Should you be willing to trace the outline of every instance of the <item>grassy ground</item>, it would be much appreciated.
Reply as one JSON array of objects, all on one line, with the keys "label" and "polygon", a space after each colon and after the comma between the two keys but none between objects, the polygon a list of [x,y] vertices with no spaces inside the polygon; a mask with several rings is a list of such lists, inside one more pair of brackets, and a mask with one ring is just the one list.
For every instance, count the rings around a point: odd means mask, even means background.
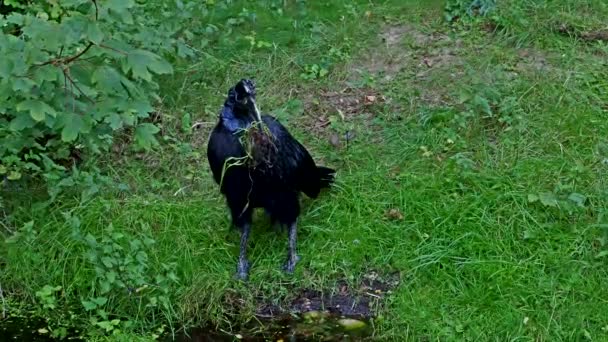
[{"label": "grassy ground", "polygon": [[[608,137],[608,44],[588,36],[605,29],[608,7],[602,0],[504,1],[486,20],[466,19],[450,25],[443,20],[443,1],[343,1],[298,3],[289,1],[276,7],[247,4],[245,13],[239,1],[205,19],[224,29],[228,19],[243,18],[230,34],[217,32],[200,51],[198,63],[178,66],[176,76],[166,80],[161,116],[164,140],[161,150],[142,156],[118,149],[105,162],[123,191],[106,191],[91,201],[66,200],[49,210],[17,213],[22,222],[34,220],[33,229],[22,229],[19,241],[6,244],[2,251],[6,262],[0,280],[5,291],[22,303],[44,303],[44,298],[56,300],[55,315],[58,308],[75,308],[74,321],[117,319],[141,329],[162,323],[175,327],[207,321],[227,327],[229,315],[236,315],[236,321],[250,320],[260,303],[285,304],[301,289],[332,289],[340,281],[357,284],[373,271],[385,278],[398,271],[400,283],[384,300],[374,334],[385,339],[490,340],[608,340],[608,303],[605,294],[608,253]],[[239,237],[229,230],[228,215],[206,163],[205,144],[229,85],[249,74],[257,79],[261,108],[280,117],[317,159],[339,170],[336,188],[315,201],[305,200],[299,227],[301,263],[292,278],[279,270],[286,254],[286,237],[271,232],[261,214],[254,227],[249,254],[253,264],[248,284],[233,281]],[[110,314],[108,319],[94,310],[85,314],[79,301],[100,296],[99,280],[114,276],[104,264],[103,255],[127,264],[121,276],[162,284],[135,302],[127,292],[112,291],[101,308]],[[36,295],[45,285],[62,287],[55,295]],[[88,233],[97,239],[97,247],[85,238]],[[141,248],[127,241],[142,240]]]}]

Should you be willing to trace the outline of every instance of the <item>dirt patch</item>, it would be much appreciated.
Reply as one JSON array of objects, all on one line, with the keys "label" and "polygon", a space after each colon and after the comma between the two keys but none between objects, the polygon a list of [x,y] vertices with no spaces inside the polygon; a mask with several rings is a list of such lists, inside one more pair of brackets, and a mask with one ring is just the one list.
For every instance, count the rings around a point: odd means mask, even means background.
[{"label": "dirt patch", "polygon": [[390,26],[385,28],[379,35],[382,40],[387,46],[392,47],[396,46],[401,43],[407,38],[413,41],[417,45],[424,45],[429,42],[430,36],[421,32],[414,27],[409,25],[401,25],[397,26]]},{"label": "dirt patch", "polygon": [[428,68],[435,68],[452,65],[459,62],[458,53],[461,46],[461,40],[453,40],[448,36],[440,32],[424,32],[411,25],[404,24],[397,26],[387,26],[379,35],[379,43],[357,62],[353,65],[354,77],[365,73],[382,75],[384,81],[390,81],[400,72],[405,69],[423,69],[418,72]]},{"label": "dirt patch", "polygon": [[[342,126],[348,126],[356,118],[371,123],[376,113],[389,107],[394,111],[399,111],[389,97],[376,90],[383,87],[356,87],[352,84],[362,84],[366,77],[371,76],[380,83],[392,82],[396,77],[406,77],[412,82],[403,82],[409,89],[403,90],[418,93],[417,100],[429,106],[442,106],[450,100],[452,81],[457,79],[463,74],[462,41],[450,37],[445,33],[436,31],[425,32],[410,24],[386,26],[379,34],[376,42],[348,67],[347,81],[333,89],[301,90],[305,116],[296,124],[319,136],[328,136],[330,144],[336,147],[341,146],[352,137],[350,129]],[[334,120],[339,121],[340,130],[330,129]]]},{"label": "dirt patch", "polygon": [[530,49],[520,49],[517,53],[519,61],[517,62],[516,67],[519,70],[523,70],[542,71],[550,69],[550,63],[548,62],[546,53],[538,50],[529,48]]},{"label": "dirt patch", "polygon": [[600,29],[594,30],[582,31],[570,25],[565,23],[557,24],[557,32],[565,36],[573,38],[580,39],[587,42],[608,42],[608,29]]},{"label": "dirt patch", "polygon": [[286,306],[282,306],[261,302],[258,307],[256,315],[261,318],[271,318],[280,316],[286,314],[302,314],[313,311],[326,312],[339,316],[347,317],[368,318],[374,317],[385,296],[390,294],[391,292],[399,283],[400,278],[398,273],[391,274],[387,276],[381,276],[376,272],[370,272],[365,275],[363,282],[353,286],[349,286],[347,282],[343,281],[338,282],[335,288],[325,291],[321,291],[306,289],[301,290]]},{"label": "dirt patch", "polygon": [[587,41],[599,41],[608,42],[608,30],[598,30],[594,31],[584,32],[581,34],[581,38]]},{"label": "dirt patch", "polygon": [[376,90],[368,87],[360,88],[346,87],[339,91],[327,90],[321,90],[315,94],[308,94],[304,99],[304,112],[310,114],[302,121],[302,125],[309,131],[318,135],[325,133],[333,120],[338,120],[341,122],[348,122],[358,117],[362,117],[367,120],[371,120],[377,107],[386,103],[388,99]]},{"label": "dirt patch", "polygon": [[398,77],[405,77],[413,82],[402,81],[414,92],[419,94],[416,99],[426,106],[437,107],[442,106],[450,101],[450,85],[464,73],[464,68],[462,40],[453,38],[440,30],[424,31],[412,25],[405,24],[397,26],[389,26],[383,29],[379,36],[379,43],[353,65],[350,79],[356,79],[363,75],[370,74],[376,76],[381,83],[391,82]]}]

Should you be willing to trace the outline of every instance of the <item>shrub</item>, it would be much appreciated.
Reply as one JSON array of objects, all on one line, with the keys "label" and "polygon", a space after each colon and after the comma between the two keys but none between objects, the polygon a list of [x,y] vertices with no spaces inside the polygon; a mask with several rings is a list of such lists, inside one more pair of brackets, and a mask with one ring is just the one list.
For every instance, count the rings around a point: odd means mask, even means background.
[{"label": "shrub", "polygon": [[152,12],[162,8],[164,1],[159,1],[152,5],[131,0],[81,0],[17,1],[4,1],[0,17],[0,124],[0,175],[12,182],[26,177],[42,180],[48,184],[55,184],[62,179],[86,156],[97,155],[109,149],[117,131],[125,130],[133,135],[134,148],[147,149],[156,144],[155,135],[159,130],[148,118],[158,97],[159,84],[155,76],[172,73],[172,66],[163,56],[176,52],[183,56],[191,54],[177,30],[161,26]]}]

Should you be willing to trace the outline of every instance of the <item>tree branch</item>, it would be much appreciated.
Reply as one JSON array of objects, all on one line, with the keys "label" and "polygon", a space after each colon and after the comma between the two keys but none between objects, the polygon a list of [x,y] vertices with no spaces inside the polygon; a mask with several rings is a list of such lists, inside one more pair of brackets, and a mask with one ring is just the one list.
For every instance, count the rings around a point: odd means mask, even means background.
[{"label": "tree branch", "polygon": [[95,104],[95,101],[92,99],[87,95],[86,95],[69,74],[69,69],[67,68],[63,70],[65,78],[70,81],[71,85],[78,90],[81,95],[82,95],[93,104]]},{"label": "tree branch", "polygon": [[[72,56],[63,58],[60,57],[52,59],[46,62],[35,65],[38,66],[43,66],[51,64],[53,65],[68,64],[72,62],[80,57],[86,53],[95,43],[89,41],[86,47],[80,52]],[[99,14],[99,10],[97,0],[91,0],[94,6],[95,10],[95,20],[98,21]],[[59,56],[61,56],[63,50],[63,46],[61,48]]]},{"label": "tree branch", "polygon": [[104,44],[99,44],[98,46],[102,48],[103,48],[116,52],[125,56],[128,56],[128,53],[124,51],[119,50],[112,47],[108,46]]}]

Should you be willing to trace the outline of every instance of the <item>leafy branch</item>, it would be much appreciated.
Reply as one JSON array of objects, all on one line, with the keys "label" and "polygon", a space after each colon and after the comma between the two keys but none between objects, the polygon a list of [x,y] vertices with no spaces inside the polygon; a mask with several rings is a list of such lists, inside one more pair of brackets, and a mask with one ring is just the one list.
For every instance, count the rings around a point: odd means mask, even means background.
[{"label": "leafy branch", "polygon": [[[51,64],[57,66],[69,64],[79,58],[87,52],[88,52],[91,47],[96,44],[91,41],[89,41],[85,48],[81,51],[71,56],[63,58],[57,58],[37,65],[42,66]],[[91,0],[94,6],[95,10],[95,21],[98,21],[99,17],[99,9],[97,4],[97,0]],[[59,56],[61,56],[61,52],[64,50],[62,45]]]},{"label": "leafy branch", "polygon": [[[164,32],[149,11],[149,4],[129,0],[100,3],[96,0],[79,0],[68,2],[41,2],[22,7],[19,11],[0,18],[0,49],[0,147],[0,176],[16,182],[25,175],[42,180],[48,184],[50,194],[76,183],[71,175],[76,169],[67,170],[65,165],[72,165],[75,146],[86,155],[96,154],[108,149],[113,142],[113,133],[128,127],[133,127],[135,148],[147,150],[157,143],[155,135],[160,130],[152,124],[143,122],[153,110],[153,102],[160,97],[156,94],[159,88],[155,75],[173,73],[172,66],[160,56],[173,44],[175,50],[177,41]],[[102,4],[107,7],[107,11],[99,9]],[[100,48],[91,54],[94,46]],[[82,65],[80,61],[86,61],[86,68]]]}]

